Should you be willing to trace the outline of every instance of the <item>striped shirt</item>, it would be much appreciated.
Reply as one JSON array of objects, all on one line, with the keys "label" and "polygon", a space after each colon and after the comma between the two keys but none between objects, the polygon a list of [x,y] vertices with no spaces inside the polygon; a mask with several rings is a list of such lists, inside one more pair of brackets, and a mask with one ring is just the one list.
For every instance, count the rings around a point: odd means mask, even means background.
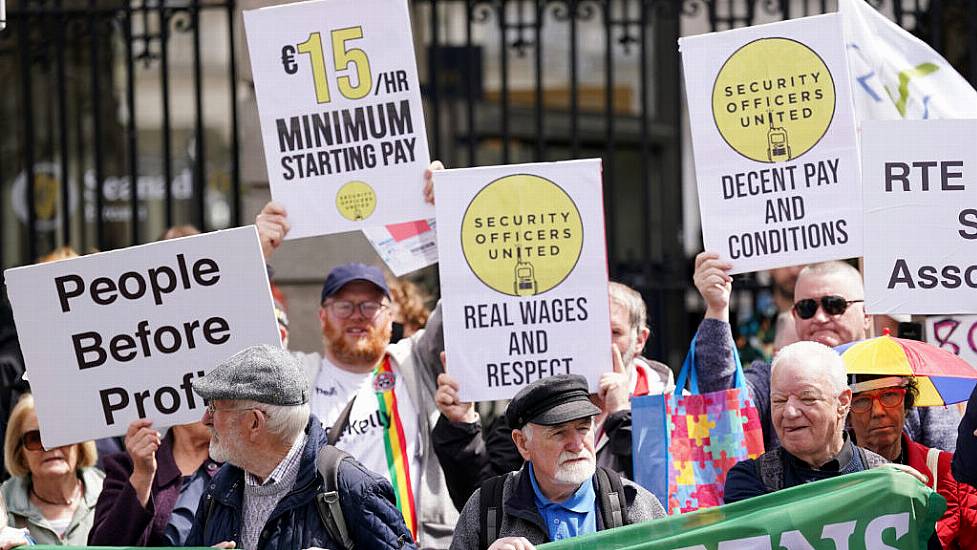
[{"label": "striped shirt", "polygon": [[243,504],[242,531],[241,535],[242,545],[245,550],[256,550],[260,534],[274,509],[285,495],[291,491],[297,478],[302,452],[309,437],[303,432],[294,442],[288,453],[262,483],[250,472],[245,472],[245,482]]}]

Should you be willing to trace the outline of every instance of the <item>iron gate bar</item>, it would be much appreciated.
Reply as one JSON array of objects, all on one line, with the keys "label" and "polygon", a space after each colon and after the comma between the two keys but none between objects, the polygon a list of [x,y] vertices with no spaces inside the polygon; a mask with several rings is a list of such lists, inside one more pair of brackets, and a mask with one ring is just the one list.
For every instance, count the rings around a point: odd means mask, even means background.
[{"label": "iron gate bar", "polygon": [[536,81],[535,100],[536,110],[535,114],[536,132],[537,137],[536,141],[535,158],[536,162],[543,162],[546,148],[546,138],[544,124],[544,110],[545,112],[543,93],[544,86],[543,65],[543,50],[542,29],[545,7],[544,0],[535,0],[535,14],[534,29]]},{"label": "iron gate bar", "polygon": [[191,0],[191,11],[194,87],[195,119],[195,150],[193,188],[195,224],[202,231],[207,231],[206,225],[205,204],[206,167],[202,89],[203,85],[200,37],[200,6],[198,0]]},{"label": "iron gate bar", "polygon": [[172,186],[173,178],[171,140],[171,119],[169,89],[169,49],[168,44],[169,36],[170,12],[165,5],[165,0],[158,0],[158,10],[160,42],[160,73],[162,129],[163,181],[165,182],[164,199],[165,224],[167,228],[174,226],[173,199]]},{"label": "iron gate bar", "polygon": [[[475,69],[476,63],[473,40],[473,24],[474,12],[473,8],[476,0],[466,0],[465,7],[465,28],[466,52],[468,56],[468,69],[466,73],[466,113],[468,137],[467,141],[468,157],[468,166],[473,167],[478,165],[476,155],[476,136],[474,99],[475,89]],[[437,104],[433,108],[437,110]]]},{"label": "iron gate bar", "polygon": [[578,84],[578,80],[579,76],[577,62],[578,57],[577,40],[577,32],[578,0],[569,0],[567,5],[570,28],[569,44],[570,56],[569,64],[570,66],[570,123],[571,143],[570,152],[571,158],[578,158],[580,149],[580,141],[577,115],[579,111]]},{"label": "iron gate bar", "polygon": [[613,4],[612,0],[602,0],[601,5],[603,10],[605,37],[605,106],[606,144],[603,166],[603,176],[605,223],[609,220],[612,224],[609,230],[605,228],[605,246],[608,253],[608,263],[612,265],[611,258],[617,258],[617,233],[614,213],[615,213],[616,198],[614,192],[616,171],[615,167],[616,145],[614,106],[614,78],[613,33],[614,27],[612,10]]},{"label": "iron gate bar", "polygon": [[[240,226],[242,204],[240,180],[240,145],[238,121],[237,88],[237,76],[236,55],[234,13],[236,6],[235,0],[228,0],[226,6],[229,40],[229,58],[230,84],[229,89],[231,106],[231,182],[232,204],[232,226]],[[204,227],[198,228],[203,231]]]},{"label": "iron gate bar", "polygon": [[[57,95],[60,156],[60,202],[61,236],[63,246],[71,246],[70,197],[68,163],[68,142],[67,113],[65,69],[64,57],[65,43],[65,16],[59,8],[56,43],[56,80],[59,91]],[[63,9],[63,0],[57,0],[56,6]]]},{"label": "iron gate bar", "polygon": [[[90,56],[93,121],[93,146],[95,178],[95,221],[96,249],[105,251],[106,247],[105,231],[103,215],[104,201],[103,197],[104,185],[104,167],[101,119],[100,51],[98,45],[99,33],[96,32],[98,25],[97,12],[93,9],[89,14]],[[97,0],[89,0],[89,6],[95,8]]]},{"label": "iron gate bar", "polygon": [[507,40],[506,9],[506,0],[497,0],[497,18],[500,32],[501,78],[501,108],[502,160],[502,164],[510,164],[509,106],[508,53]]},{"label": "iron gate bar", "polygon": [[430,8],[431,42],[428,61],[429,81],[428,92],[431,102],[434,107],[430,112],[434,131],[433,136],[432,150],[435,158],[439,158],[442,153],[441,144],[441,128],[439,83],[440,47],[440,21],[438,15],[438,0],[430,0]]},{"label": "iron gate bar", "polygon": [[32,122],[33,114],[33,97],[31,67],[32,63],[31,56],[29,18],[25,18],[18,21],[19,25],[18,30],[21,45],[20,50],[21,58],[22,98],[24,116],[23,123],[23,130],[26,192],[27,223],[29,230],[27,237],[27,248],[30,261],[34,261],[37,256],[37,249],[35,237],[36,220],[35,201],[35,181],[34,130]]},{"label": "iron gate bar", "polygon": [[[647,65],[648,15],[645,0],[639,0],[639,75],[640,113],[641,118],[639,155],[640,159],[640,178],[642,193],[642,209],[649,209],[651,205],[650,195],[652,184],[650,180],[649,159],[649,146],[648,129],[649,111],[647,81],[648,83]],[[644,237],[645,256],[646,264],[654,257],[653,253],[652,238],[656,234],[652,232],[652,215],[643,215],[642,224]]]},{"label": "iron gate bar", "polygon": [[135,66],[133,39],[133,19],[132,0],[126,0],[124,13],[125,19],[124,31],[126,63],[126,80],[127,84],[126,99],[128,118],[126,131],[127,143],[127,154],[129,173],[129,193],[131,215],[130,224],[130,245],[140,244],[138,192],[138,178],[139,170],[138,139],[136,127],[137,114],[135,108]]}]

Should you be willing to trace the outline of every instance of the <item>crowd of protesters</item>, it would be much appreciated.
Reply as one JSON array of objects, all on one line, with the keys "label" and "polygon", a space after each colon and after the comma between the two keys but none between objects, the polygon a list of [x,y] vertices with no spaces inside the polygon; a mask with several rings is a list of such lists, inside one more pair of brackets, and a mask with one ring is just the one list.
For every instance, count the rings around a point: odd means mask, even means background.
[{"label": "crowd of protesters", "polygon": [[[609,285],[611,348],[597,394],[589,395],[585,378],[563,374],[534,382],[518,392],[501,415],[486,420],[459,398],[465,381],[451,375],[451,357],[445,357],[440,304],[430,310],[416,287],[365,264],[344,264],[325,273],[318,317],[323,349],[313,353],[291,352],[268,346],[246,346],[193,382],[193,390],[209,403],[201,421],[159,432],[149,420],[134,420],[123,438],[43,449],[33,401],[17,369],[16,353],[1,367],[5,481],[0,489],[5,507],[0,542],[4,549],[24,544],[142,546],[211,546],[252,550],[322,548],[530,549],[539,544],[660,518],[666,515],[659,498],[633,482],[631,397],[677,392],[671,367],[642,356],[649,334],[646,305],[637,291],[617,282]],[[777,295],[776,354],[769,364],[762,353],[744,370],[747,387],[759,413],[767,453],[735,465],[726,478],[725,501],[731,503],[801,484],[886,465],[901,469],[944,496],[949,504],[930,542],[930,548],[974,548],[977,517],[977,391],[963,417],[955,407],[914,407],[919,387],[913,376],[848,376],[836,347],[869,337],[873,320],[863,309],[864,291],[859,271],[842,261],[782,270],[775,278]],[[730,322],[731,265],[706,251],[696,258],[693,280],[707,307],[696,337],[696,370],[701,391],[732,388],[737,348]],[[265,258],[270,260],[290,229],[286,210],[272,201],[255,220]],[[195,229],[182,227],[167,233],[166,238],[192,235]],[[429,169],[424,194],[433,201]],[[279,311],[284,337],[288,321]]]}]

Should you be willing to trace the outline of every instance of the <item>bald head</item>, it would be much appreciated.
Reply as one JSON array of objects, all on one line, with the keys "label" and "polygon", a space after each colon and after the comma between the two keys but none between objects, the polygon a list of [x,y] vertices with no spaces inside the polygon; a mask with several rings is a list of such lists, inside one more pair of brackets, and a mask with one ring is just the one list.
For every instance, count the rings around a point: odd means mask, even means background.
[{"label": "bald head", "polygon": [[[796,307],[792,310],[797,335],[800,340],[819,342],[830,347],[841,345],[866,338],[871,322],[871,317],[865,313],[863,301],[864,297],[864,288],[861,275],[858,270],[844,262],[832,261],[807,266],[799,274],[794,294],[794,304],[806,300],[813,300],[819,305],[813,316],[806,319],[799,316]],[[836,296],[842,298],[846,303],[844,311],[831,313],[824,309],[822,299],[827,296]]]}]

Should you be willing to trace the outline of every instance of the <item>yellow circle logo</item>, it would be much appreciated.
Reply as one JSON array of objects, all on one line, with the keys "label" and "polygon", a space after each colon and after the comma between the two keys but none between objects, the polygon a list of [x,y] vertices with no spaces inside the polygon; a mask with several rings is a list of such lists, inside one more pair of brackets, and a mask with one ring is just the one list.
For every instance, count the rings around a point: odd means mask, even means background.
[{"label": "yellow circle logo", "polygon": [[784,38],[762,38],[744,45],[729,57],[717,75],[712,95],[714,121],[724,141],[740,154],[755,161],[771,163],[797,159],[816,145],[826,132],[833,118],[836,102],[833,78],[819,55],[800,42]]},{"label": "yellow circle logo", "polygon": [[371,186],[361,181],[350,181],[342,186],[337,193],[336,198],[336,206],[339,213],[345,218],[352,221],[358,221],[366,219],[372,215],[376,207],[377,202],[376,195]]},{"label": "yellow circle logo", "polygon": [[469,205],[462,220],[461,237],[464,256],[473,273],[485,284],[496,291],[513,296],[531,296],[544,293],[562,283],[575,267],[581,253],[583,241],[583,226],[579,211],[570,196],[556,184],[541,177],[525,174],[502,177],[490,183],[480,190]]}]

